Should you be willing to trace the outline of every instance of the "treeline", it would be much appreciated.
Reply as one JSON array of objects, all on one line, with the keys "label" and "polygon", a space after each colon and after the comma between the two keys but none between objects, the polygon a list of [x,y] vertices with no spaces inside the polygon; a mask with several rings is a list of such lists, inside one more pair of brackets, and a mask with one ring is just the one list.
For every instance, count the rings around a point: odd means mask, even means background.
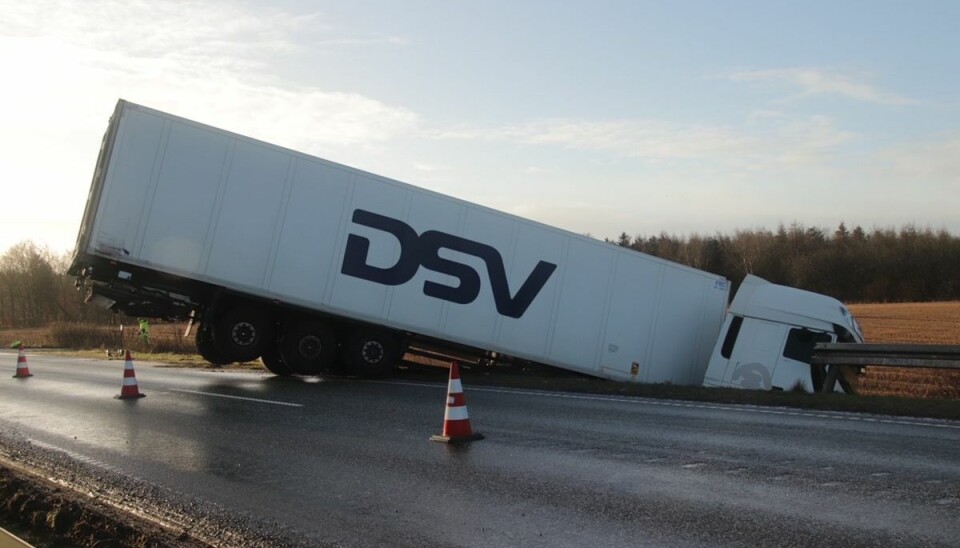
[{"label": "treeline", "polygon": [[802,225],[779,226],[775,232],[764,229],[736,231],[733,235],[693,236],[682,237],[666,234],[631,237],[625,233],[612,243],[724,276],[737,284],[749,273],[777,283],[826,294],[847,302],[898,302],[960,300],[960,239],[943,230],[922,229],[909,225],[897,231],[893,229],[874,229],[868,232],[858,226],[850,230],[842,223],[831,233],[818,228],[807,228]]},{"label": "treeline", "polygon": [[75,288],[73,279],[66,274],[69,263],[70,254],[58,255],[29,241],[17,244],[7,250],[0,258],[0,328],[13,328],[36,327],[59,321],[82,322],[106,322],[111,317],[110,313],[84,303],[85,295]]},{"label": "treeline", "polygon": [[[617,239],[608,242],[724,276],[737,285],[749,272],[773,282],[829,295],[846,302],[896,302],[960,300],[960,239],[943,230],[935,231],[908,226],[899,230],[877,229],[867,232],[858,226],[850,230],[842,223],[832,232],[800,225],[779,226],[775,232],[763,229],[737,231],[733,234],[677,236],[668,234],[632,237],[624,233]],[[28,241],[13,246],[0,257],[0,328],[38,327],[55,322],[109,322],[111,313],[84,303],[85,294],[76,290],[73,279],[66,274],[71,254],[57,255]]]}]

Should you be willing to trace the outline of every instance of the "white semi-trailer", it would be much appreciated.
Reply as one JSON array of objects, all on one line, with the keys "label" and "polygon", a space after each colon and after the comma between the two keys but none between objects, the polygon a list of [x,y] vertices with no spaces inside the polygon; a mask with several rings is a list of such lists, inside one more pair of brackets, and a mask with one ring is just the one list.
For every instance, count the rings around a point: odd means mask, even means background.
[{"label": "white semi-trailer", "polygon": [[808,365],[814,343],[826,341],[863,342],[859,326],[838,300],[748,277],[728,312],[729,282],[724,278],[352,168],[120,100],[104,137],[80,230],[71,273],[90,288],[90,300],[128,315],[199,320],[196,343],[204,358],[219,364],[259,359],[277,375],[322,373],[336,366],[364,376],[384,373],[397,364],[410,341],[501,354],[619,381],[764,388],[816,387],[823,373]]}]

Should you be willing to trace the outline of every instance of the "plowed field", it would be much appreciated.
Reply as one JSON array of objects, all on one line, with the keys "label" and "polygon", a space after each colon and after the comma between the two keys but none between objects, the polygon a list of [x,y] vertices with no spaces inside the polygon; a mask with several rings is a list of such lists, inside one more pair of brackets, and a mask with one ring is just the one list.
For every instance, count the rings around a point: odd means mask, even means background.
[{"label": "plowed field", "polygon": [[[867,342],[884,343],[945,344],[960,345],[960,302],[939,302],[935,303],[906,303],[849,305],[850,309],[862,325]],[[860,383],[860,393],[866,395],[903,396],[927,398],[960,398],[960,370],[907,369],[883,367],[868,367]]]}]

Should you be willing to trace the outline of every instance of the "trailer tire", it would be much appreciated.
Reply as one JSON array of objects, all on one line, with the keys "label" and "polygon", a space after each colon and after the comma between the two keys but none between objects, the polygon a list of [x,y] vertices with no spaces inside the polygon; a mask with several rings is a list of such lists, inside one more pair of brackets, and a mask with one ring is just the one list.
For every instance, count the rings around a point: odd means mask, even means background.
[{"label": "trailer tire", "polygon": [[268,314],[253,306],[241,305],[236,305],[217,317],[213,330],[213,338],[216,348],[224,357],[236,362],[245,362],[255,360],[261,356],[268,345],[274,338],[274,326]]},{"label": "trailer tire", "polygon": [[397,364],[399,357],[400,341],[395,335],[382,331],[362,329],[351,334],[344,347],[344,362],[349,372],[366,377],[373,377],[382,376],[390,372]]},{"label": "trailer tire", "polygon": [[217,349],[213,341],[212,330],[208,323],[206,322],[200,324],[195,335],[195,343],[198,353],[203,359],[216,366],[226,365],[230,363]]},{"label": "trailer tire", "polygon": [[289,376],[293,374],[293,370],[285,363],[281,355],[279,347],[273,346],[265,349],[260,358],[261,362],[268,371],[278,376]]},{"label": "trailer tire", "polygon": [[290,327],[282,334],[279,345],[279,352],[284,362],[293,372],[303,375],[314,375],[327,372],[333,367],[336,354],[336,337],[334,331],[324,322],[309,319],[291,322]]}]

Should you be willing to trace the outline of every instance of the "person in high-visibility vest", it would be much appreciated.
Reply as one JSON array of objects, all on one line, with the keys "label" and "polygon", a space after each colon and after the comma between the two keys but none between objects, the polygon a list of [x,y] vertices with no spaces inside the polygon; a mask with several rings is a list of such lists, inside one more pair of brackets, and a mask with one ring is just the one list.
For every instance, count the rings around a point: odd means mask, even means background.
[{"label": "person in high-visibility vest", "polygon": [[139,326],[139,338],[142,343],[149,344],[149,332],[150,328],[147,320],[143,318],[138,318]]}]

